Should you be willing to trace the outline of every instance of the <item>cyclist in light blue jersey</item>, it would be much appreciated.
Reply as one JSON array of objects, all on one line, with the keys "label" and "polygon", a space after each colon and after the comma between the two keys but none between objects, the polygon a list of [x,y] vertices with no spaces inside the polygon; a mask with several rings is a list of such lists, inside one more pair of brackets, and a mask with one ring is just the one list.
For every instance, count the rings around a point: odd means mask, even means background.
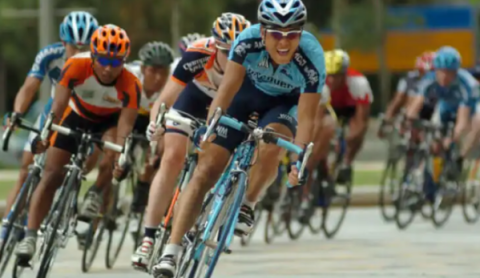
[{"label": "cyclist in light blue jersey", "polygon": [[[439,49],[435,54],[433,64],[435,71],[426,74],[418,84],[417,93],[414,100],[407,113],[409,118],[416,118],[424,104],[431,105],[436,105],[436,110],[432,117],[432,121],[443,124],[450,122],[454,122],[455,126],[452,138],[445,138],[444,143],[444,148],[448,149],[452,143],[458,143],[462,136],[469,128],[471,116],[475,113],[476,105],[479,98],[479,82],[467,71],[460,68],[461,64],[461,57],[457,50],[451,47],[446,46]],[[463,160],[471,146],[465,144],[462,148],[455,173],[450,173],[453,175],[459,174],[462,168]]]},{"label": "cyclist in light blue jersey", "polygon": [[[316,38],[311,34],[303,30],[307,17],[306,9],[301,0],[262,0],[258,10],[258,19],[260,23],[244,30],[236,39],[231,48],[223,80],[210,106],[209,120],[218,106],[229,115],[245,123],[255,114],[258,114],[258,126],[263,127],[270,127],[277,133],[287,136],[295,136],[295,143],[302,147],[312,140],[312,133],[316,110],[320,100],[320,93],[325,82],[325,66],[323,49]],[[205,195],[218,179],[224,170],[234,149],[245,139],[245,134],[219,124],[216,133],[216,137],[213,142],[202,145],[198,166],[190,182],[179,199],[175,213],[170,242],[166,247],[159,264],[153,268],[154,275],[165,277],[174,277],[176,270],[176,259],[181,249],[182,236],[192,227],[199,212]],[[237,234],[248,234],[254,223],[253,210],[259,195],[276,178],[278,165],[284,154],[279,147],[261,143],[255,163],[250,172],[248,191],[241,209],[236,229]],[[295,185],[303,182],[297,180],[298,171],[294,165],[289,177],[289,183]],[[298,132],[297,120],[289,113],[298,103]]]},{"label": "cyclist in light blue jersey", "polygon": [[[60,25],[60,36],[61,42],[54,43],[45,47],[38,52],[32,67],[27,76],[15,99],[14,106],[14,112],[21,115],[27,111],[33,100],[43,80],[47,77],[52,85],[51,97],[45,107],[43,112],[39,115],[34,126],[40,129],[46,116],[50,111],[53,100],[54,88],[61,73],[61,70],[66,59],[82,51],[88,49],[91,35],[98,26],[97,20],[88,12],[70,12],[64,19]],[[24,148],[19,176],[14,188],[10,192],[7,199],[5,212],[8,212],[28,174],[28,167],[33,161],[33,156],[31,146],[31,141],[35,138],[36,134],[32,132]]]}]

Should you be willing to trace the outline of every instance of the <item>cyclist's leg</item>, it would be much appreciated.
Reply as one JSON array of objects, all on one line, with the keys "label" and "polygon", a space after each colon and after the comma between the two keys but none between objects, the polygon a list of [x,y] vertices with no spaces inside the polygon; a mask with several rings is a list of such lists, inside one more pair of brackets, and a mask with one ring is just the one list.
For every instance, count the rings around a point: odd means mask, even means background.
[{"label": "cyclist's leg", "polygon": [[472,113],[469,132],[468,133],[466,137],[462,146],[461,153],[461,158],[465,158],[468,154],[474,147],[477,144],[480,137],[480,103],[479,103],[475,105],[477,106],[470,108],[473,110]]},{"label": "cyclist's leg", "polygon": [[[103,149],[103,156],[98,166],[98,175],[96,181],[89,189],[86,195],[79,214],[80,218],[88,220],[96,216],[102,203],[102,193],[107,193],[104,191],[109,190],[113,176],[113,166],[115,162],[115,152],[111,150]],[[111,127],[112,124],[99,124],[99,132],[105,131],[103,135],[103,140],[114,141],[116,140],[116,127]],[[111,121],[115,124],[115,119]]]},{"label": "cyclist's leg", "polygon": [[89,157],[87,159],[84,168],[84,174],[86,175],[88,174],[96,167],[99,160],[100,156],[102,153],[102,152],[98,146],[94,145],[93,147],[93,151]]},{"label": "cyclist's leg", "polygon": [[[25,260],[29,260],[34,255],[36,247],[36,242],[38,229],[50,210],[56,190],[62,183],[65,172],[64,166],[69,163],[71,154],[76,152],[76,141],[70,137],[55,133],[52,136],[51,146],[47,151],[45,166],[42,177],[32,197],[30,206],[26,236],[17,247],[16,252],[19,257]],[[75,127],[82,127],[82,119],[68,107],[62,121],[62,126]]]},{"label": "cyclist's leg", "polygon": [[[160,167],[155,176],[149,194],[149,204],[145,218],[145,236],[140,247],[136,251],[132,257],[132,261],[137,264],[142,263],[142,261],[150,256],[154,235],[169,206],[177,179],[183,167],[184,160],[188,149],[189,143],[188,137],[194,133],[190,126],[185,126],[171,121],[167,121],[166,126],[167,126],[166,133],[164,137],[164,150]],[[179,113],[175,111],[181,111],[197,118],[206,118],[207,111],[206,108],[211,102],[211,98],[206,95],[193,83],[189,83],[179,97],[170,111],[170,113]]]}]

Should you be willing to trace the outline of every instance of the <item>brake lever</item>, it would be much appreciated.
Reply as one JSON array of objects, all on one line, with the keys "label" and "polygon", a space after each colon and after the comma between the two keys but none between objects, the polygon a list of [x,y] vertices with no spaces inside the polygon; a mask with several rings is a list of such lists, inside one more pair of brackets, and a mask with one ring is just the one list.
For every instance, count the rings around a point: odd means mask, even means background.
[{"label": "brake lever", "polygon": [[208,127],[203,139],[202,138],[202,142],[205,142],[210,136],[213,132],[213,131],[216,127],[222,115],[222,111],[220,107],[217,107],[214,113],[214,115],[209,126]]},{"label": "brake lever", "polygon": [[297,161],[297,168],[299,169],[298,178],[300,181],[303,177],[303,174],[310,156],[312,154],[313,150],[313,146],[314,146],[313,142],[311,142],[306,146],[305,151],[302,160],[301,164],[299,166],[300,161]]}]

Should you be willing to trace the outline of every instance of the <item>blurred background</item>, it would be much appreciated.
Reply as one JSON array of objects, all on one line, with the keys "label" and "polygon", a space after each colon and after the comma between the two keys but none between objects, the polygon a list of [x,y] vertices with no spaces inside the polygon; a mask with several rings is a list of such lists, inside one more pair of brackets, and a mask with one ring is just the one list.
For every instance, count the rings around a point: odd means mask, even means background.
[{"label": "blurred background", "polygon": [[[478,12],[480,5],[480,0],[303,0],[308,10],[309,23],[306,28],[317,36],[326,51],[338,46],[350,52],[352,67],[364,73],[368,78],[374,91],[375,99],[372,111],[372,117],[383,111],[394,92],[397,81],[407,71],[412,69],[416,56],[427,50],[434,50],[443,45],[450,45],[457,48],[462,54],[464,67],[473,69],[478,59],[478,47],[479,25]],[[0,116],[12,109],[14,98],[33,62],[39,48],[58,40],[58,26],[64,16],[69,12],[75,10],[83,10],[91,12],[101,24],[113,23],[125,29],[129,35],[133,44],[133,49],[130,59],[135,59],[137,50],[145,43],[154,39],[170,43],[175,48],[179,37],[190,32],[209,34],[212,22],[222,12],[236,12],[244,15],[254,23],[259,0],[0,0]],[[8,155],[2,152],[0,156],[0,167],[16,166],[26,134],[19,131],[11,145],[12,152]],[[48,97],[48,93],[42,94],[30,110],[29,115],[32,120]],[[362,157],[373,157],[368,153],[369,143]],[[375,160],[381,159],[381,154],[373,156]]]}]

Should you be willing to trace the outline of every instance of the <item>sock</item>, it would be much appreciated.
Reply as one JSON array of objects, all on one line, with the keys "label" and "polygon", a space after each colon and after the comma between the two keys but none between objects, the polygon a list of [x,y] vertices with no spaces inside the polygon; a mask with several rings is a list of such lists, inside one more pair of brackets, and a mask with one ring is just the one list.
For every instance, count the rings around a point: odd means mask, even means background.
[{"label": "sock", "polygon": [[256,203],[257,202],[252,202],[248,201],[246,197],[245,197],[243,201],[243,204],[249,207],[253,210],[254,210]]},{"label": "sock", "polygon": [[177,257],[182,250],[182,246],[180,245],[168,243],[165,247],[162,257],[171,255],[169,256]]},{"label": "sock", "polygon": [[144,234],[145,237],[154,238],[155,238],[155,235],[158,229],[156,228],[158,227],[151,228],[153,227],[145,227]]},{"label": "sock", "polygon": [[26,232],[26,237],[36,238],[34,239],[36,239],[38,235],[38,230],[36,229],[28,229]]}]

